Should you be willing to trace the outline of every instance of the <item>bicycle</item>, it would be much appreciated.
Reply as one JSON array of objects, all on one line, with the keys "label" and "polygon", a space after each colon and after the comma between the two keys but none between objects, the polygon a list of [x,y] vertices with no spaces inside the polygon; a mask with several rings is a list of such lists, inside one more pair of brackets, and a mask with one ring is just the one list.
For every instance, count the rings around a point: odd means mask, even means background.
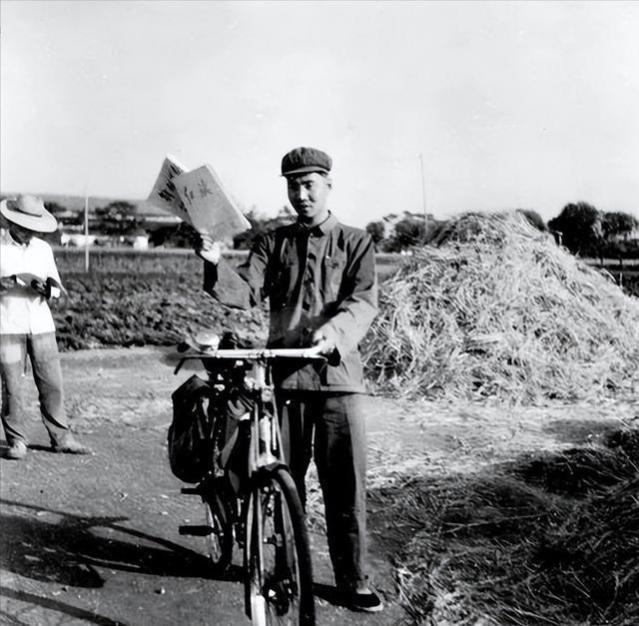
[{"label": "bicycle", "polygon": [[326,360],[312,349],[223,349],[190,345],[181,353],[175,374],[187,360],[199,359],[207,370],[211,389],[209,409],[216,415],[211,439],[212,469],[195,487],[182,488],[182,493],[199,495],[204,503],[207,522],[205,526],[179,526],[180,535],[205,536],[211,565],[219,571],[225,570],[232,561],[234,542],[243,552],[245,599],[245,613],[254,626],[285,625],[313,626],[315,622],[311,555],[304,511],[293,479],[283,459],[281,436],[271,376],[272,362],[283,359]]}]

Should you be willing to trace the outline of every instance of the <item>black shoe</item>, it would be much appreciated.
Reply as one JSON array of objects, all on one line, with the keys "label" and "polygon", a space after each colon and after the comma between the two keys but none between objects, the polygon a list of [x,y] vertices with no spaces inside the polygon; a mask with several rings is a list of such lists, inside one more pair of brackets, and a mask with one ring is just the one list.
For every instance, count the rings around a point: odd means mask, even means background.
[{"label": "black shoe", "polygon": [[61,441],[52,445],[52,450],[57,453],[61,453],[83,455],[93,454],[93,451],[88,447],[82,444],[69,434],[68,434],[63,437]]},{"label": "black shoe", "polygon": [[346,598],[346,606],[351,610],[367,612],[379,612],[383,610],[384,606],[382,601],[376,593],[370,591],[362,593],[353,591],[348,594]]}]

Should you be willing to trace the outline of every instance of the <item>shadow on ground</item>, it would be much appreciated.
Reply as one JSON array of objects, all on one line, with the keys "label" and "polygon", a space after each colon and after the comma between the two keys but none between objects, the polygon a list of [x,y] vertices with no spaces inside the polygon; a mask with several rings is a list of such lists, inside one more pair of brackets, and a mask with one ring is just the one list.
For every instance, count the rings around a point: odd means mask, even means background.
[{"label": "shadow on ground", "polygon": [[[211,570],[207,558],[180,545],[123,525],[127,517],[87,517],[7,500],[0,500],[1,507],[0,524],[3,530],[0,542],[0,568],[31,579],[76,587],[99,588],[105,583],[96,568],[102,568],[160,576],[183,577],[211,577]],[[237,580],[237,573],[232,570],[216,579],[225,580]],[[16,513],[6,513],[9,507]]]},{"label": "shadow on ground", "polygon": [[[96,613],[79,608],[69,604],[23,591],[17,591],[0,585],[0,597],[20,601],[52,611],[66,615],[75,619],[78,619],[101,626],[124,626],[122,622],[112,620],[106,617],[98,615]],[[7,612],[0,610],[0,619],[7,624],[23,625],[25,623]]]}]

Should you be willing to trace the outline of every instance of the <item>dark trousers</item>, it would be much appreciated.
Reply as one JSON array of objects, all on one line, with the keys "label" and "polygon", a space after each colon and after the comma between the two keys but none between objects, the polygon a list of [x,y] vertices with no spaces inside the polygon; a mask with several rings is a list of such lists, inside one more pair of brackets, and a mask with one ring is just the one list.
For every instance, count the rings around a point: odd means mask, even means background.
[{"label": "dark trousers", "polygon": [[324,498],[328,545],[337,587],[352,589],[367,581],[366,517],[366,442],[365,419],[361,395],[353,393],[294,392],[278,391],[278,400],[284,453],[302,500],[305,505],[305,477],[311,458],[314,458]]},{"label": "dark trousers", "polygon": [[60,443],[64,436],[68,431],[68,424],[63,402],[62,374],[55,332],[31,335],[23,334],[0,335],[0,371],[2,382],[2,420],[7,440],[11,446],[17,439],[27,443],[26,428],[26,388],[28,381],[26,377],[26,358],[30,359],[35,383],[39,393],[40,412],[52,444]]}]

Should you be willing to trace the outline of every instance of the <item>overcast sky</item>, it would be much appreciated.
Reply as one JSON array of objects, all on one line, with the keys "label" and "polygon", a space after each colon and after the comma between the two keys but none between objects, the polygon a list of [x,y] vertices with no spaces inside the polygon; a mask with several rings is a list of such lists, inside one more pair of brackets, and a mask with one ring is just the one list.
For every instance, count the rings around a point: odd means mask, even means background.
[{"label": "overcast sky", "polygon": [[294,146],[311,145],[326,150],[334,159],[332,208],[347,223],[362,226],[391,212],[423,210],[420,153],[423,157],[427,210],[442,218],[469,209],[531,208],[551,219],[568,202],[585,200],[604,210],[623,210],[639,216],[639,2],[322,2],[302,1],[280,2],[35,2],[2,0],[1,9],[1,190],[95,195],[140,199],[148,195],[165,154],[173,154],[190,169],[209,162],[242,205],[273,213],[286,202],[285,186],[278,173],[281,156]]}]

